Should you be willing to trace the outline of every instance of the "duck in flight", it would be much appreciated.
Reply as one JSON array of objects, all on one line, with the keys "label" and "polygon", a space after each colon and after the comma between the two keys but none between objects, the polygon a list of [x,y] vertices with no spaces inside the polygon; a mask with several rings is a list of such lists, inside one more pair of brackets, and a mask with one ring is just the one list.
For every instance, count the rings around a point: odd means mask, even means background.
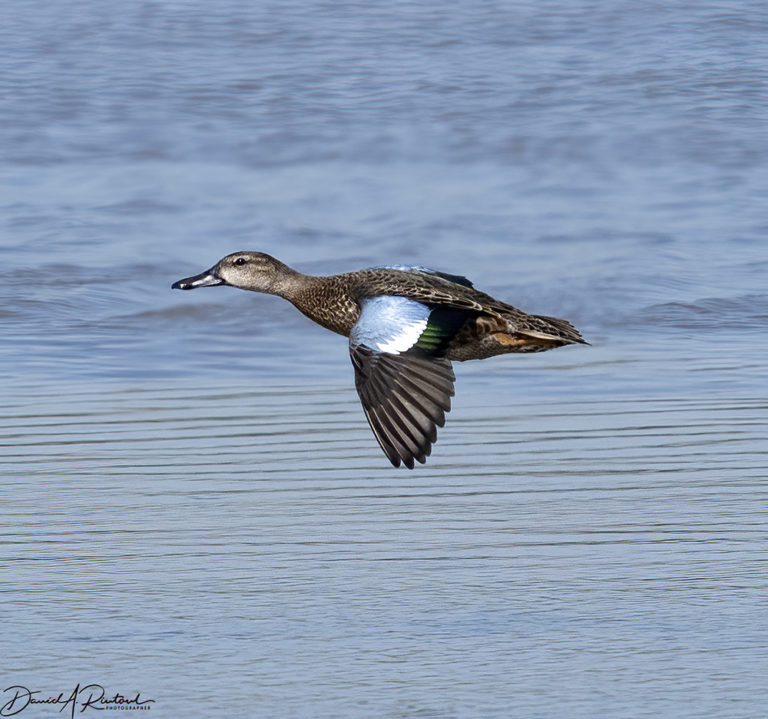
[{"label": "duck in flight", "polygon": [[569,321],[547,316],[531,315],[475,289],[467,278],[419,267],[394,266],[361,270],[332,276],[304,275],[265,253],[244,251],[228,255],[206,272],[174,282],[171,288],[184,290],[223,285],[280,296],[291,302],[298,310],[323,327],[349,338],[349,348],[355,375],[355,383],[367,420],[382,450],[393,465],[414,468],[414,460],[424,464],[436,439],[436,427],[443,427],[453,394],[455,377],[450,362],[485,358],[506,353],[537,352],[571,344],[587,344]]}]

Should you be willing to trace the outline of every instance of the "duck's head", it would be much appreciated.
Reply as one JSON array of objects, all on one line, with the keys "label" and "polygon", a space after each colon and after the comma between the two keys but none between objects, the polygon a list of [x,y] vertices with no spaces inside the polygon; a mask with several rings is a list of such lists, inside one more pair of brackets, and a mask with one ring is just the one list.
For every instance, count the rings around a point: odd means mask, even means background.
[{"label": "duck's head", "polygon": [[292,269],[265,253],[246,251],[241,251],[226,256],[210,269],[197,275],[180,280],[172,284],[173,289],[187,290],[218,285],[228,285],[247,290],[272,294],[282,294],[286,281],[297,274]]}]

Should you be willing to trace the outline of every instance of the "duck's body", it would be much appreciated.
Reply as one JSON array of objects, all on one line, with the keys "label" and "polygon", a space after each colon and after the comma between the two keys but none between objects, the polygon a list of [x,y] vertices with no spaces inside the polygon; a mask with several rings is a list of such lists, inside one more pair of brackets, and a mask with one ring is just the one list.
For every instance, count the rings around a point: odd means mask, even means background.
[{"label": "duck's body", "polygon": [[356,385],[371,428],[392,464],[413,467],[414,459],[424,462],[436,437],[435,425],[444,425],[444,415],[450,408],[454,376],[449,362],[483,358],[511,352],[536,352],[585,341],[567,320],[537,315],[530,315],[475,289],[466,278],[417,267],[382,267],[323,277],[304,275],[263,253],[239,252],[225,257],[208,272],[173,283],[174,288],[185,289],[224,284],[280,296],[292,302],[302,313],[325,328],[350,338],[350,351],[356,375]]}]

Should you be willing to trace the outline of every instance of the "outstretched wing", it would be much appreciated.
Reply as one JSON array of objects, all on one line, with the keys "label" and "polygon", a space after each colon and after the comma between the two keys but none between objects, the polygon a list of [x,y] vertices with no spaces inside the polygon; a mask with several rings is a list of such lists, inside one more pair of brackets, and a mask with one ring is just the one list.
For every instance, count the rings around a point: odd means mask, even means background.
[{"label": "outstretched wing", "polygon": [[402,463],[413,469],[414,460],[424,463],[436,438],[436,427],[444,425],[446,412],[450,411],[450,398],[454,393],[454,376],[450,361],[435,353],[442,343],[438,341],[441,335],[454,332],[458,320],[441,316],[439,322],[432,316],[435,311],[423,304],[402,297],[384,296],[363,300],[361,316],[350,334],[350,353],[355,372],[356,387],[369,424],[388,459],[397,467]]}]

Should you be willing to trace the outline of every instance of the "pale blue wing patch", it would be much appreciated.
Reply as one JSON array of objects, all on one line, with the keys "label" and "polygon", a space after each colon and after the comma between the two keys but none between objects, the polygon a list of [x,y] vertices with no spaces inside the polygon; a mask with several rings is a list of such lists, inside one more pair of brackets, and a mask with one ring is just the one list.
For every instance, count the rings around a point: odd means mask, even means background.
[{"label": "pale blue wing patch", "polygon": [[427,326],[431,309],[422,303],[399,296],[378,296],[361,300],[361,314],[359,320],[350,333],[350,346],[364,345],[378,352],[393,354],[399,354],[412,348],[419,340]]},{"label": "pale blue wing patch", "polygon": [[419,272],[440,277],[446,280],[469,287],[473,287],[473,284],[470,280],[463,276],[451,274],[420,266],[390,265],[371,268],[373,269],[388,269],[415,272]]},{"label": "pale blue wing patch", "polygon": [[438,274],[437,271],[432,269],[421,266],[409,266],[396,264],[392,265],[378,266],[371,269],[390,269],[403,271],[407,271],[424,272],[430,274]]}]

